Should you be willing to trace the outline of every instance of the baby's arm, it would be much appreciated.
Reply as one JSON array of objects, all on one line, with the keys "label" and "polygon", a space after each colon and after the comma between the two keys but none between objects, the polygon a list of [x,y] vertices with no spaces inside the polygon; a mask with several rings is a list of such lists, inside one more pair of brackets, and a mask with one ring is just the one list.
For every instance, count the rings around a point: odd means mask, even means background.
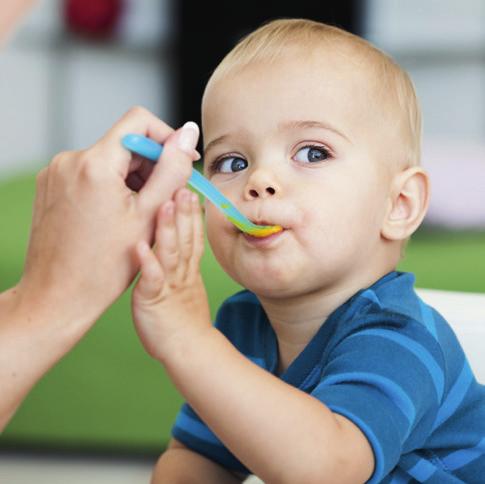
[{"label": "baby's arm", "polygon": [[239,460],[266,483],[360,483],[366,482],[373,472],[374,459],[371,447],[361,430],[348,419],[332,412],[321,402],[315,398],[284,382],[251,362],[238,352],[218,330],[201,336],[198,342],[186,341],[165,358],[166,369],[177,387],[200,417]]},{"label": "baby's arm", "polygon": [[184,483],[203,484],[207,483],[228,484],[233,484],[240,483],[242,479],[237,477],[222,467],[212,461],[197,453],[192,451],[176,440],[172,440],[167,449],[162,455],[156,465],[152,478],[152,484],[169,484]]},{"label": "baby's arm", "polygon": [[[203,234],[198,202],[191,199],[187,189],[177,192],[174,202],[167,202],[160,211],[156,233],[156,245],[153,253],[143,243],[137,248],[141,266],[141,276],[133,292],[133,313],[137,331],[148,352],[163,363],[174,383],[196,412],[235,456],[255,474],[268,483],[300,482],[321,484],[327,482],[351,483],[364,482],[372,475],[374,459],[370,444],[360,429],[349,420],[330,411],[322,402],[279,379],[251,362],[235,349],[220,331],[212,326],[207,298],[199,270],[199,263],[203,248]],[[176,454],[170,450],[166,457],[162,457],[160,468],[171,465],[172,472],[186,467],[179,462],[194,457],[190,454]]]}]

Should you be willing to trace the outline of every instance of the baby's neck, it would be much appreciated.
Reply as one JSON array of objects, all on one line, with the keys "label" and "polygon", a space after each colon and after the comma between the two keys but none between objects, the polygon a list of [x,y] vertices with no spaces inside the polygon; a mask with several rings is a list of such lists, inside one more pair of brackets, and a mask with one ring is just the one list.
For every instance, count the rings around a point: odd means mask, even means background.
[{"label": "baby's neck", "polygon": [[336,288],[325,288],[315,292],[283,298],[270,298],[258,295],[260,301],[277,337],[279,354],[278,374],[283,373],[296,357],[300,354],[332,312],[344,303],[358,291],[372,284],[386,273],[377,275],[373,274]]},{"label": "baby's neck", "polygon": [[302,351],[336,307],[337,307],[348,299],[343,294],[340,298],[338,294],[324,296],[317,293],[313,293],[292,298],[276,299],[259,298],[269,320],[277,337],[279,354],[278,373],[283,373],[291,363]]}]

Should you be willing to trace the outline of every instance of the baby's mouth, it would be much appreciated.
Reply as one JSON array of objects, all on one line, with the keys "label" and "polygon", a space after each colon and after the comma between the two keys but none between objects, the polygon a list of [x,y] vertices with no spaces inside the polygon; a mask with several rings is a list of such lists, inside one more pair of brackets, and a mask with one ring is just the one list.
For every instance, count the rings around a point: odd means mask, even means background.
[{"label": "baby's mouth", "polygon": [[245,236],[252,239],[266,239],[274,235],[281,233],[286,230],[286,228],[278,224],[265,220],[253,220],[249,219],[252,224],[263,227],[268,227],[268,229],[264,230],[256,235],[254,232],[238,229],[238,232],[241,232]]}]

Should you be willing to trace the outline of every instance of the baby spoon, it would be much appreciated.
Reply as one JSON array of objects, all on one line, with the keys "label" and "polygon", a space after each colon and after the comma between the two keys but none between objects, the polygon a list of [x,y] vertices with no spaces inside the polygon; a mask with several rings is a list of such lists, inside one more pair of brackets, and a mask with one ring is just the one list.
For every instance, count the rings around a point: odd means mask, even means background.
[{"label": "baby spoon", "polygon": [[[248,220],[245,216],[238,211],[230,201],[226,198],[202,175],[196,169],[192,169],[192,174],[187,183],[199,192],[214,204],[218,209],[222,211],[231,222],[242,231],[247,233],[255,237],[265,237],[282,230],[282,227],[278,225],[273,226],[267,225],[257,225]],[[163,150],[163,146],[144,136],[133,134],[127,134],[122,139],[122,145],[127,149],[132,152],[142,156],[155,163],[157,162]]]}]

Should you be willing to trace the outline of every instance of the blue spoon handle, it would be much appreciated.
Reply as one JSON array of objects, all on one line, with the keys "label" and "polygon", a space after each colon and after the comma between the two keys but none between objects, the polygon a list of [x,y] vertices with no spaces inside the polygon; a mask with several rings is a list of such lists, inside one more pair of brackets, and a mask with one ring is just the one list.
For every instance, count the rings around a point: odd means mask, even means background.
[{"label": "blue spoon handle", "polygon": [[[193,169],[192,174],[187,183],[198,191],[208,199],[226,215],[230,218],[235,219],[244,224],[254,225],[250,221],[239,212],[226,197],[225,197],[203,176],[197,170]],[[122,142],[123,146],[129,150],[144,157],[153,162],[157,162],[163,150],[163,146],[144,136],[133,134],[128,134],[123,137]]]}]

